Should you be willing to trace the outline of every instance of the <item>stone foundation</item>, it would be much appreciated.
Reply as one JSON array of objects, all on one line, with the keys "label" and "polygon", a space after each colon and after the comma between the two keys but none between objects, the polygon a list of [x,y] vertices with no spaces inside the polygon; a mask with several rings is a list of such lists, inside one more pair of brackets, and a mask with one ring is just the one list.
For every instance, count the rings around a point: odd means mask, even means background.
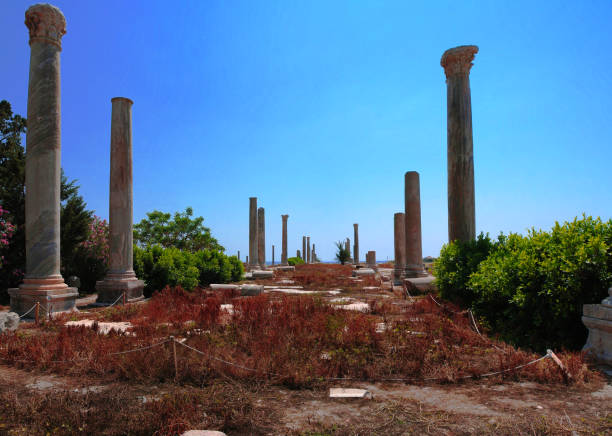
[{"label": "stone foundation", "polygon": [[609,289],[610,297],[603,300],[601,304],[589,304],[583,305],[583,313],[582,322],[589,330],[588,338],[583,350],[588,352],[597,360],[612,366],[612,288]]},{"label": "stone foundation", "polygon": [[97,305],[110,305],[120,298],[125,291],[126,295],[126,302],[136,302],[144,299],[143,293],[144,281],[133,278],[115,280],[108,276],[102,281],[98,281],[96,284],[96,288],[98,295],[96,302]]},{"label": "stone foundation", "polygon": [[[60,283],[52,284],[39,283],[45,281],[50,281],[50,279],[43,279],[39,280],[31,279],[25,279],[19,288],[13,288],[9,289],[11,311],[19,314],[20,316],[27,312],[39,301],[41,309],[45,315],[49,312],[53,313],[58,312],[70,311],[76,309],[76,300],[78,296],[78,288],[68,287],[61,278],[54,280]],[[34,318],[34,312],[30,312],[29,318]]]}]

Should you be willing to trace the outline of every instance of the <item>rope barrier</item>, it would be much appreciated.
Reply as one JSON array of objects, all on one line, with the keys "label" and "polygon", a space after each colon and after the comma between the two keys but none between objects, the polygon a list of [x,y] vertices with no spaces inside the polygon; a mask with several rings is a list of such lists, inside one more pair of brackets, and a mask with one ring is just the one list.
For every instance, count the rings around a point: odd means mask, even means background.
[{"label": "rope barrier", "polygon": [[124,294],[123,293],[119,295],[119,297],[110,305],[106,307],[109,308],[115,305],[119,300],[123,298]]},{"label": "rope barrier", "polygon": [[36,308],[37,304],[35,303],[27,312],[22,315],[19,316],[19,318],[23,318],[31,312]]}]

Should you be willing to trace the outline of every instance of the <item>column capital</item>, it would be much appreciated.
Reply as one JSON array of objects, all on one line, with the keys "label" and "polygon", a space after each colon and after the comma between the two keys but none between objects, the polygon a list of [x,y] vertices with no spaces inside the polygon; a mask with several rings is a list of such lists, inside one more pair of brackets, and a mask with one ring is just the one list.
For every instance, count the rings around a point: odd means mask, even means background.
[{"label": "column capital", "polygon": [[111,103],[123,101],[123,102],[127,102],[129,105],[133,105],[133,101],[131,99],[124,97],[113,97],[115,98],[111,98]]},{"label": "column capital", "polygon": [[354,223],[353,225],[355,229],[356,228],[358,227],[358,223]]},{"label": "column capital", "polygon": [[286,221],[288,219],[289,215],[281,215],[281,218]]},{"label": "column capital", "polygon": [[25,24],[28,28],[30,37],[29,43],[31,46],[33,42],[42,42],[54,45],[61,50],[61,38],[66,32],[66,21],[64,16],[60,9],[50,4],[35,4],[27,9],[25,13]]},{"label": "column capital", "polygon": [[448,77],[460,74],[469,74],[475,55],[479,50],[477,46],[473,45],[466,45],[464,46],[460,46],[446,50],[442,56],[441,61],[441,65],[444,69],[446,77]]}]

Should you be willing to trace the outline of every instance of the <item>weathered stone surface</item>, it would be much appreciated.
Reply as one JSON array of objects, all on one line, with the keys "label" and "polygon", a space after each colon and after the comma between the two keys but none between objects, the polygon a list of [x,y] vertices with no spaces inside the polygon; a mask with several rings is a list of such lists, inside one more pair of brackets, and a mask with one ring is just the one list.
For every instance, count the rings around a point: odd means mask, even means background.
[{"label": "weathered stone surface", "polygon": [[256,279],[259,278],[270,278],[274,277],[274,271],[264,270],[253,270],[252,273],[252,277]]},{"label": "weathered stone surface", "polygon": [[213,290],[236,290],[240,289],[240,285],[232,284],[210,284],[210,288]]},{"label": "weathered stone surface", "polygon": [[14,312],[2,312],[0,315],[0,333],[7,331],[13,331],[17,329],[19,325],[20,319],[18,314]]},{"label": "weathered stone surface", "polygon": [[258,225],[257,220],[258,216],[257,207],[257,197],[249,197],[249,247],[248,264],[250,268],[256,267],[259,263],[258,258]]},{"label": "weathered stone surface", "polygon": [[475,210],[474,187],[473,145],[472,126],[471,101],[469,74],[475,54],[478,52],[478,47],[472,45],[455,47],[446,51],[441,58],[441,64],[445,71],[447,87],[447,137],[448,193],[448,215],[449,241],[459,240],[466,241],[475,239]]},{"label": "weathered stone surface", "polygon": [[364,398],[371,399],[373,395],[368,391],[364,389],[346,388],[330,388],[329,395],[330,398]]},{"label": "weathered stone surface", "polygon": [[405,174],[405,252],[406,259],[405,272],[405,277],[418,277],[427,275],[424,269],[422,257],[421,217],[420,202],[420,185],[418,172],[412,171]]},{"label": "weathered stone surface", "polygon": [[361,269],[356,269],[352,271],[353,278],[354,277],[363,276],[374,275],[376,274],[375,270],[370,268],[359,268]]},{"label": "weathered stone surface", "polygon": [[144,299],[143,292],[144,282],[136,277],[133,267],[133,216],[132,127],[132,114],[131,109],[133,102],[129,99],[122,97],[116,97],[110,100],[112,104],[111,125],[110,179],[109,212],[109,243],[110,247],[109,270],[104,279],[96,283],[96,289],[98,293],[97,304],[112,304],[125,292],[127,301],[133,302]]},{"label": "weathered stone surface", "polygon": [[359,248],[358,227],[358,223],[353,223],[354,229],[354,240],[353,257],[353,261],[355,265],[359,265]]},{"label": "weathered stone surface", "polygon": [[257,218],[258,236],[258,258],[260,267],[265,267],[266,263],[265,244],[265,210],[262,206],[258,210]]},{"label": "weathered stone surface", "polygon": [[283,271],[294,271],[296,267],[288,265],[283,265],[285,266],[279,266],[275,268],[276,270]]},{"label": "weathered stone surface", "polygon": [[25,23],[29,30],[31,48],[27,111],[28,127],[26,137],[25,204],[26,260],[26,275],[20,287],[8,290],[11,300],[11,310],[22,315],[37,302],[51,302],[49,309],[55,312],[74,309],[78,291],[66,285],[60,273],[60,183],[61,141],[60,74],[61,37],[66,33],[66,21],[61,11],[56,7],[46,4],[37,4],[27,9]]},{"label": "weathered stone surface", "polygon": [[255,296],[260,295],[264,290],[264,286],[262,285],[246,284],[240,286],[241,295],[244,296]]},{"label": "weathered stone surface", "polygon": [[583,305],[583,313],[582,322],[589,330],[588,338],[583,350],[588,352],[597,360],[612,366],[612,287],[609,291],[610,296],[602,301],[602,304],[591,304]]},{"label": "weathered stone surface", "polygon": [[284,266],[288,265],[287,260],[288,260],[288,256],[287,233],[287,222],[289,215],[281,215],[282,221],[282,242],[281,261],[281,265],[285,265]]},{"label": "weathered stone surface", "polygon": [[210,430],[190,430],[184,433],[180,436],[226,436],[226,434],[220,431]]}]

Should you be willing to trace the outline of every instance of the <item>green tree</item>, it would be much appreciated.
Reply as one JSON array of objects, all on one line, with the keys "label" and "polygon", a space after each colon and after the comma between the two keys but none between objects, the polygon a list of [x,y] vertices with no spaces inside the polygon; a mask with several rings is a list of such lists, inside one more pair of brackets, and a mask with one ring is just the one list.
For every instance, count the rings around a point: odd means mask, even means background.
[{"label": "green tree", "polygon": [[165,213],[157,210],[147,213],[147,217],[134,226],[134,240],[140,247],[149,247],[158,244],[166,248],[173,247],[183,250],[194,252],[205,249],[222,252],[225,250],[211,234],[209,229],[203,225],[204,217],[198,217],[192,218],[193,214],[193,208],[187,207],[184,212],[176,212],[172,218],[171,213]]},{"label": "green tree", "polygon": [[339,241],[335,243],[335,244],[337,248],[336,257],[337,260],[343,265],[349,260],[350,256],[349,252],[346,248],[345,244],[341,241]]}]

